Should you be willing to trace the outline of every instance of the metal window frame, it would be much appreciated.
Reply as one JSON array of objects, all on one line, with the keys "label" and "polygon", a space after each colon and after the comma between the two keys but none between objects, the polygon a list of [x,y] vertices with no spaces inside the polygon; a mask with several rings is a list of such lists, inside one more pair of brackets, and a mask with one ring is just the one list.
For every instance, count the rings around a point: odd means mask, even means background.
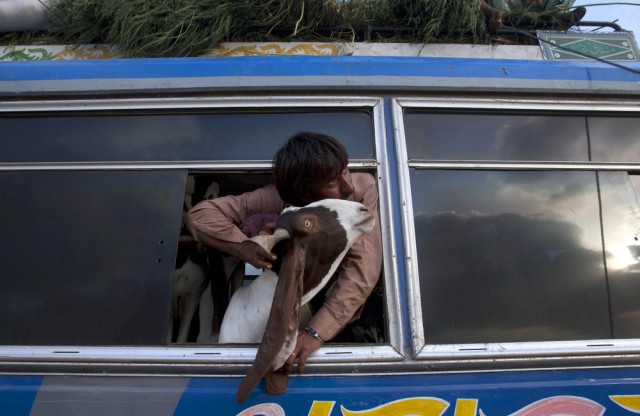
[{"label": "metal window frame", "polygon": [[455,367],[461,363],[482,362],[484,366],[497,366],[497,360],[509,363],[528,361],[529,365],[535,364],[560,365],[595,357],[602,358],[637,357],[640,352],[640,339],[614,339],[565,341],[453,344],[435,345],[426,342],[423,326],[419,285],[419,277],[413,207],[409,175],[410,169],[521,170],[558,170],[619,171],[640,169],[640,163],[557,162],[501,161],[434,161],[410,159],[407,153],[403,120],[404,109],[465,110],[486,110],[498,113],[508,111],[533,111],[590,113],[605,112],[609,114],[622,113],[636,113],[640,118],[640,105],[637,101],[509,98],[505,97],[490,98],[456,97],[446,98],[436,97],[430,98],[398,97],[392,100],[391,108],[397,158],[404,239],[406,254],[404,261],[407,272],[408,319],[411,323],[411,349],[415,360],[428,360],[433,363],[442,362]]},{"label": "metal window frame", "polygon": [[[323,347],[310,358],[307,373],[324,372],[323,368],[342,368],[346,364],[353,366],[401,361],[403,357],[400,306],[398,292],[393,219],[391,213],[390,179],[385,128],[383,99],[377,97],[365,96],[243,96],[239,97],[204,97],[109,99],[52,99],[25,102],[17,101],[0,102],[0,113],[37,113],[41,112],[76,113],[91,111],[153,110],[162,111],[180,109],[251,109],[326,108],[372,108],[375,143],[375,160],[350,160],[349,168],[375,170],[380,198],[379,207],[383,237],[383,264],[388,332],[388,342],[380,345],[328,345]],[[69,372],[146,373],[151,372],[189,374],[237,374],[254,360],[257,346],[210,345],[141,347],[37,346],[21,346],[0,346],[0,372]],[[221,170],[254,171],[271,169],[271,161],[239,161],[145,162],[37,163],[0,163],[0,171],[28,171],[147,170],[151,169],[168,170],[180,169],[217,171]]]}]

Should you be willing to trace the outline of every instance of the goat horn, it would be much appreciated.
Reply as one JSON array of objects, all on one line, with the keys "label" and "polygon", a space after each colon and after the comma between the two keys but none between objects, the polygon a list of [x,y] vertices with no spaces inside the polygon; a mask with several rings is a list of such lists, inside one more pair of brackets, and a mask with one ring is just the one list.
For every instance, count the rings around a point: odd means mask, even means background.
[{"label": "goat horn", "polygon": [[290,238],[290,234],[287,230],[282,228],[279,228],[274,231],[274,234],[270,235],[256,235],[249,240],[259,245],[263,248],[269,253],[277,243],[283,240]]}]

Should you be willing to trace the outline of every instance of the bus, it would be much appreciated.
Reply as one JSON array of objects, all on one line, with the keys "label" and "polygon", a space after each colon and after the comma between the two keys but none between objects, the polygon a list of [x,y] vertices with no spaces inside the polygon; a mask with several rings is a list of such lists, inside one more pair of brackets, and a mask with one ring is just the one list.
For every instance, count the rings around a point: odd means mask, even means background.
[{"label": "bus", "polygon": [[[175,58],[8,62],[0,64],[0,365],[0,415],[307,415],[312,416],[365,415],[493,416],[498,415],[634,415],[640,408],[640,64],[626,62],[624,69],[603,62],[479,57],[341,56],[257,56],[249,57]],[[182,215],[215,184],[215,195],[238,194],[269,183],[272,155],[287,137],[304,129],[338,137],[350,153],[349,169],[374,174],[378,187],[384,263],[379,285],[364,306],[369,311],[344,336],[327,343],[309,359],[304,375],[292,374],[286,394],[269,395],[261,383],[241,405],[234,395],[256,354],[257,344],[218,344],[211,330],[211,289],[206,289],[184,339],[176,339],[172,301],[176,297],[174,282],[185,232]],[[240,266],[243,284],[250,284],[251,270]]]}]

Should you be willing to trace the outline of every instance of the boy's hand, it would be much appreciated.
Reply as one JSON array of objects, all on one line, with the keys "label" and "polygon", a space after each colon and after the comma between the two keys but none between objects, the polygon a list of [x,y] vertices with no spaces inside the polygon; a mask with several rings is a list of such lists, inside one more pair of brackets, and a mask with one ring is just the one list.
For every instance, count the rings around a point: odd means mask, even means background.
[{"label": "boy's hand", "polygon": [[311,336],[304,331],[300,331],[294,351],[287,359],[283,367],[286,373],[291,373],[293,369],[293,365],[297,359],[298,365],[297,370],[299,374],[303,374],[309,355],[318,350],[323,344],[323,342]]},{"label": "boy's hand", "polygon": [[238,248],[239,256],[241,260],[254,266],[259,269],[271,269],[272,265],[271,263],[276,260],[277,256],[267,251],[257,243],[248,240],[241,243]]}]

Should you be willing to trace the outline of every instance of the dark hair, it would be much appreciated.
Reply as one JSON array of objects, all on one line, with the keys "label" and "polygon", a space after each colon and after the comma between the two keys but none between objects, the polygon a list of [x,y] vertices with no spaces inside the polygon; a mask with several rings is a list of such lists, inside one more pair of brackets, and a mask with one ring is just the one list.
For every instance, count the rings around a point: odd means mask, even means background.
[{"label": "dark hair", "polygon": [[301,199],[303,195],[311,190],[312,185],[320,181],[325,181],[338,176],[348,165],[348,155],[344,146],[334,137],[323,134],[311,132],[299,132],[290,137],[275,154],[273,161],[273,175],[275,185],[281,197],[285,202],[295,206],[306,205]]}]

